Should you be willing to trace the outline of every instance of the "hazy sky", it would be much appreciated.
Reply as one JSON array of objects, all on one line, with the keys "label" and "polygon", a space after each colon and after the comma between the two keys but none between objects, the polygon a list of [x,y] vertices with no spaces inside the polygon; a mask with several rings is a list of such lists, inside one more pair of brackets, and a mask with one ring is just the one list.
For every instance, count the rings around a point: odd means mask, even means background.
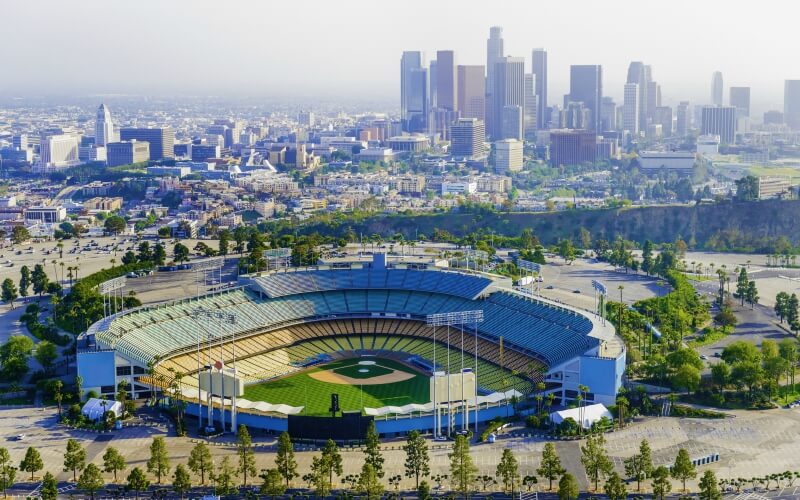
[{"label": "hazy sky", "polygon": [[797,30],[799,9],[792,1],[692,0],[649,1],[635,0],[509,1],[437,0],[371,1],[239,0],[6,0],[0,5],[3,21],[0,30],[0,92],[5,96],[31,93],[77,95],[104,93],[191,95],[357,96],[399,100],[399,61],[402,50],[424,50],[429,61],[438,49],[456,49],[458,64],[485,64],[486,39],[490,25],[503,25],[506,54],[526,57],[526,70],[532,47],[544,47],[549,51],[550,101],[556,104],[567,90],[569,64],[603,64],[605,94],[620,99],[628,62],[639,59],[651,64],[667,105],[686,98],[698,103],[708,101],[712,71],[723,71],[726,97],[730,85],[752,86],[752,108],[782,107],[783,79],[800,77]]}]

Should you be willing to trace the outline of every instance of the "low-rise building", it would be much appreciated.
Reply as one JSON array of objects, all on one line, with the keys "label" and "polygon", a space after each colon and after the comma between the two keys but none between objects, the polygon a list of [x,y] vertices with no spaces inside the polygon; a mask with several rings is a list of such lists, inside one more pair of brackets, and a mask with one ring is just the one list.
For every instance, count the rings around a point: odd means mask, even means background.
[{"label": "low-rise building", "polygon": [[765,199],[782,198],[791,194],[791,185],[789,177],[777,176],[760,176],[758,179],[758,199]]},{"label": "low-rise building", "polygon": [[642,173],[650,175],[663,171],[685,176],[691,175],[694,169],[695,157],[694,153],[683,151],[657,152],[652,151],[640,153],[639,162]]}]

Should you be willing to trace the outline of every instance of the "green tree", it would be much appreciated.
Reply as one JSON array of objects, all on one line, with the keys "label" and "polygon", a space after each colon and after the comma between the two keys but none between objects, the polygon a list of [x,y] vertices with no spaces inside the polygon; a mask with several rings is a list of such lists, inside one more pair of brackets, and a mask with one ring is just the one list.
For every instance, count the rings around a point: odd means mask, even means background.
[{"label": "green tree", "polygon": [[127,226],[125,219],[119,216],[114,215],[107,218],[104,223],[104,227],[106,231],[111,234],[116,235],[121,232],[125,230]]},{"label": "green tree", "polygon": [[18,298],[18,294],[16,286],[14,282],[11,278],[7,278],[3,280],[1,287],[2,289],[2,293],[1,297],[3,301],[9,303],[12,310],[14,307],[14,301]]},{"label": "green tree", "polygon": [[329,439],[324,446],[322,452],[322,460],[324,469],[326,473],[326,478],[330,487],[333,483],[333,476],[334,472],[339,477],[342,473],[343,469],[342,464],[342,458],[337,445],[332,439]]},{"label": "green tree", "polygon": [[575,251],[571,239],[565,238],[559,242],[558,255],[564,259],[565,263],[569,264],[575,260]]},{"label": "green tree", "polygon": [[358,480],[358,491],[369,500],[380,498],[384,490],[384,488],[380,481],[378,474],[370,462],[365,462]]},{"label": "green tree", "polygon": [[450,474],[452,483],[455,490],[463,495],[464,498],[467,498],[473,484],[478,471],[473,462],[470,452],[470,447],[468,438],[464,435],[457,435],[453,444],[452,450],[448,455],[450,462]]},{"label": "green tree", "polygon": [[700,492],[699,496],[701,500],[720,500],[722,497],[722,493],[719,487],[718,481],[714,472],[710,470],[706,470],[701,478],[699,482]]},{"label": "green tree", "polygon": [[215,485],[215,493],[218,495],[230,495],[238,492],[235,483],[236,470],[230,462],[229,456],[224,456],[216,472],[213,474],[212,479]]},{"label": "green tree", "polygon": [[33,288],[33,292],[41,297],[41,296],[46,290],[49,280],[42,264],[36,264],[33,271],[31,276],[31,280]]},{"label": "green tree", "polygon": [[511,497],[514,498],[515,486],[519,481],[520,478],[518,461],[513,454],[512,450],[504,447],[500,461],[496,468],[496,476],[502,479],[504,490],[511,492]]},{"label": "green tree", "polygon": [[47,340],[43,340],[36,345],[36,351],[34,357],[41,365],[45,372],[49,372],[58,356],[58,351],[56,345]]},{"label": "green tree", "polygon": [[779,318],[781,323],[783,323],[785,318],[787,317],[789,304],[790,295],[784,291],[777,293],[775,301],[774,310],[776,314]]},{"label": "green tree", "polygon": [[64,457],[64,471],[72,471],[73,475],[73,482],[77,482],[77,472],[83,470],[86,464],[86,452],[77,440],[73,439],[68,439],[66,450]]},{"label": "green tree", "polygon": [[686,481],[689,479],[695,478],[697,474],[695,465],[692,462],[687,450],[680,448],[671,471],[671,475],[674,479],[682,481],[683,491],[686,492]]},{"label": "green tree", "polygon": [[169,456],[164,438],[159,436],[154,438],[150,446],[150,457],[147,463],[147,471],[156,475],[158,484],[161,484],[161,478],[169,473],[170,467]]},{"label": "green tree", "polygon": [[540,464],[540,467],[535,471],[538,475],[549,480],[549,485],[548,490],[552,492],[553,486],[553,481],[557,479],[564,474],[565,470],[562,466],[560,459],[552,442],[547,442],[544,447]]},{"label": "green tree", "polygon": [[287,432],[283,432],[279,437],[275,461],[276,465],[276,469],[284,479],[287,488],[291,480],[299,475],[297,471],[297,463],[295,459],[293,445],[290,437]]},{"label": "green tree", "polygon": [[150,483],[145,474],[139,467],[134,467],[128,475],[126,489],[134,492],[137,500],[140,492],[149,489]]},{"label": "green tree", "polygon": [[577,499],[579,492],[579,487],[576,479],[571,473],[564,473],[558,484],[558,496],[559,500],[572,500]]},{"label": "green tree", "polygon": [[140,262],[148,262],[152,261],[152,257],[153,257],[149,242],[144,241],[139,244],[138,249],[137,260]]},{"label": "green tree", "polygon": [[653,258],[653,242],[649,240],[646,240],[643,246],[642,255],[642,262],[641,267],[644,272],[649,275],[652,273],[654,265]]},{"label": "green tree", "polygon": [[604,491],[610,500],[624,500],[627,496],[627,489],[621,477],[616,472],[612,472],[604,485]]},{"label": "green tree", "polygon": [[173,249],[174,262],[181,263],[189,260],[189,251],[188,247],[180,243],[176,243]]},{"label": "green tree", "polygon": [[371,465],[374,473],[381,479],[384,475],[383,466],[384,460],[380,450],[380,441],[374,421],[371,421],[366,431],[365,444],[365,462]]},{"label": "green tree", "polygon": [[15,226],[12,230],[11,237],[12,243],[16,245],[20,244],[26,241],[30,240],[31,236],[29,231],[23,226]]},{"label": "green tree", "polygon": [[640,442],[639,452],[630,457],[624,461],[625,469],[625,474],[637,481],[637,491],[641,491],[641,481],[645,479],[651,475],[653,470],[652,452],[648,441],[645,439]]},{"label": "green tree", "polygon": [[29,446],[23,459],[20,463],[19,470],[31,473],[30,478],[32,482],[34,478],[34,473],[40,471],[44,466],[43,462],[39,453],[36,449]]},{"label": "green tree", "polygon": [[91,499],[93,500],[96,492],[100,490],[105,486],[105,482],[99,469],[95,464],[90,463],[86,467],[79,478],[77,484],[77,488],[89,494]]},{"label": "green tree", "polygon": [[670,472],[668,468],[664,466],[658,466],[653,472],[653,476],[652,487],[654,496],[660,500],[664,500],[665,496],[671,491],[672,487],[670,480]]},{"label": "green tree", "polygon": [[118,472],[124,471],[126,467],[126,461],[116,448],[112,447],[108,447],[102,457],[103,461],[103,470],[107,473],[113,473],[115,484],[118,479]]},{"label": "green tree", "polygon": [[173,490],[180,495],[181,499],[183,499],[185,494],[191,490],[192,486],[190,475],[186,468],[183,464],[178,464],[175,469],[173,477],[172,488]]},{"label": "green tree", "polygon": [[605,449],[605,437],[601,434],[588,437],[585,445],[581,446],[581,453],[582,451],[581,461],[584,467],[589,480],[594,483],[594,489],[597,491],[599,481],[606,475],[610,474],[613,469],[613,464],[609,458]]},{"label": "green tree", "polygon": [[205,479],[206,473],[211,472],[213,468],[213,462],[211,453],[209,448],[204,442],[200,442],[192,448],[188,461],[188,465],[191,471],[201,476],[201,485],[205,485]]},{"label": "green tree", "polygon": [[673,386],[680,388],[686,388],[688,394],[690,393],[698,387],[700,383],[701,375],[699,370],[693,366],[688,364],[685,364],[679,368],[673,377]]},{"label": "green tree", "polygon": [[270,495],[274,500],[274,496],[283,495],[288,487],[284,483],[284,479],[281,473],[278,469],[269,469],[267,470],[263,470],[260,476],[263,480],[260,490],[260,494]]},{"label": "green tree", "polygon": [[747,293],[749,282],[749,280],[746,268],[743,265],[739,270],[739,274],[737,278],[736,295],[741,301],[742,307],[747,297]]},{"label": "green tree", "polygon": [[721,392],[726,387],[730,383],[731,375],[731,367],[727,363],[721,362],[723,363],[717,363],[711,366],[711,376],[713,381],[718,387]]},{"label": "green tree", "polygon": [[[329,479],[327,459],[322,456],[320,457],[313,457],[312,460],[310,479],[310,483],[313,484],[315,494],[319,497],[325,497],[330,493],[331,487],[331,480]],[[306,477],[304,476],[304,481]]]},{"label": "green tree", "polygon": [[[58,483],[55,477],[50,472],[46,472],[43,479],[39,493],[42,500],[56,500],[58,496]],[[5,497],[5,491],[4,494]]]},{"label": "green tree", "polygon": [[22,266],[20,270],[19,291],[20,296],[24,297],[28,297],[28,292],[31,285],[31,278],[32,280],[30,269],[26,266]]},{"label": "green tree", "polygon": [[0,348],[0,363],[2,366],[2,376],[9,381],[16,381],[21,380],[28,371],[28,360],[34,344],[30,338],[20,335],[12,335],[8,339]]},{"label": "green tree", "polygon": [[758,199],[758,178],[750,175],[747,175],[735,181],[736,185],[736,199],[743,201],[752,201]]},{"label": "green tree", "polygon": [[164,265],[166,258],[166,252],[163,245],[161,243],[157,243],[154,247],[152,257],[153,264],[158,265]]},{"label": "green tree", "polygon": [[219,242],[218,251],[219,255],[224,256],[228,254],[230,243],[230,239],[231,235],[229,230],[226,229],[219,232]]},{"label": "green tree", "polygon": [[758,291],[754,280],[750,280],[752,281],[748,281],[746,292],[746,300],[751,306],[751,310],[757,304],[760,298],[758,294]]},{"label": "green tree", "polygon": [[426,441],[418,431],[414,430],[409,433],[406,443],[402,448],[406,454],[405,465],[405,473],[406,477],[415,477],[415,488],[419,488],[420,482],[420,477],[426,477],[430,476],[429,457]]},{"label": "green tree", "polygon": [[238,470],[243,479],[243,484],[246,488],[248,473],[251,477],[257,474],[255,458],[255,454],[253,450],[252,439],[246,426],[242,424],[238,428],[237,439]]},{"label": "green tree", "polygon": [[11,487],[12,487],[15,482],[16,472],[17,469],[11,465],[11,460],[10,455],[7,449],[0,447],[0,486],[3,491],[3,496],[6,497],[6,490]]}]

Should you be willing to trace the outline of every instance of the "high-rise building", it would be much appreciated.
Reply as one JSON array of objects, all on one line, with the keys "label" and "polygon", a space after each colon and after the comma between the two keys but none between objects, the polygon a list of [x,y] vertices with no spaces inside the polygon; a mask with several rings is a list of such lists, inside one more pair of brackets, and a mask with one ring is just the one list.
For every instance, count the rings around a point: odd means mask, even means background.
[{"label": "high-rise building", "polygon": [[570,69],[570,85],[569,100],[573,102],[582,102],[584,107],[591,111],[588,129],[596,132],[600,127],[600,106],[602,98],[602,67],[599,65],[572,65]]},{"label": "high-rise building", "polygon": [[494,143],[495,151],[495,169],[498,174],[505,174],[511,172],[517,172],[522,170],[523,166],[523,142],[515,139],[503,139]]},{"label": "high-rise building", "polygon": [[115,166],[128,165],[136,163],[145,162],[150,158],[149,142],[143,141],[132,140],[130,141],[113,142],[106,145],[107,165],[111,167]]},{"label": "high-rise building", "polygon": [[637,89],[638,95],[636,99],[637,103],[638,122],[639,128],[644,128],[647,123],[647,107],[648,99],[647,92],[649,87],[647,76],[651,72],[643,62],[639,61],[632,61],[629,65],[626,83],[631,84],[637,84]]},{"label": "high-rise building", "polygon": [[486,83],[484,66],[480,65],[458,65],[457,70],[458,93],[457,104],[457,108],[462,118],[475,118],[483,121],[485,116]]},{"label": "high-rise building", "polygon": [[640,98],[639,85],[636,83],[626,83],[624,87],[624,101],[622,115],[622,129],[628,131],[635,136],[639,136],[640,126],[640,115],[639,96]]},{"label": "high-rise building", "polygon": [[729,92],[729,104],[737,109],[737,118],[750,117],[750,87],[730,87]]},{"label": "high-rise building", "polygon": [[542,48],[537,48],[532,51],[532,73],[534,76],[534,90],[537,96],[537,129],[546,129],[549,121],[547,114],[548,98],[547,92],[548,88],[547,82],[548,78],[547,73],[547,52]]},{"label": "high-rise building", "polygon": [[428,88],[428,71],[423,66],[422,53],[418,51],[404,51],[401,60],[401,126],[403,131],[410,132],[427,132],[428,126],[429,101]]},{"label": "high-rise building", "polygon": [[501,119],[501,137],[506,138],[510,138],[519,140],[523,140],[524,136],[524,109],[522,106],[514,105],[508,105],[503,107]]},{"label": "high-rise building", "polygon": [[524,116],[523,123],[524,135],[526,139],[534,139],[537,128],[537,97],[535,93],[535,75],[527,72],[524,77]]},{"label": "high-rise building", "polygon": [[604,96],[601,102],[601,127],[602,131],[611,131],[617,129],[616,112],[616,104],[612,97]]},{"label": "high-rise building", "polygon": [[451,127],[451,154],[455,157],[460,158],[471,159],[482,158],[486,156],[484,145],[485,135],[484,122],[476,118],[460,118]]},{"label": "high-rise building", "polygon": [[[524,113],[524,58],[516,57],[503,57],[495,64],[494,79],[494,87],[492,91],[492,108],[494,116],[492,123],[493,128],[490,132],[490,136],[495,140],[510,138],[522,139],[521,133],[508,136],[503,135],[508,131],[515,132],[516,126],[512,130],[504,126],[504,116],[509,116],[511,112],[505,109],[509,107],[518,107],[521,117]],[[521,119],[520,121],[520,132],[521,130]]]},{"label": "high-rise building", "polygon": [[104,146],[109,143],[114,141],[114,130],[110,112],[108,108],[103,103],[98,107],[95,126],[95,146]]},{"label": "high-rise building", "polygon": [[174,158],[174,153],[173,149],[175,140],[175,134],[173,129],[169,128],[123,128],[120,132],[120,141],[129,141],[134,140],[141,141],[145,141],[149,143],[149,160],[159,160],[165,158]]},{"label": "high-rise building", "polygon": [[712,76],[711,95],[711,101],[713,105],[718,106],[723,106],[723,95],[724,91],[723,82],[723,74],[719,71],[715,71]]},{"label": "high-rise building", "polygon": [[78,136],[69,134],[55,134],[42,136],[40,142],[40,157],[41,171],[50,171],[77,165],[79,162],[79,140]]},{"label": "high-rise building", "polygon": [[681,101],[677,107],[676,116],[676,126],[675,130],[678,137],[685,137],[691,128],[691,115],[689,107],[690,105],[689,101]]},{"label": "high-rise building", "polygon": [[645,114],[647,123],[653,123],[655,120],[655,116],[656,108],[661,107],[661,89],[657,82],[649,81],[647,83],[646,107]]},{"label": "high-rise building", "polygon": [[784,90],[784,121],[792,130],[800,130],[800,80],[786,80]]},{"label": "high-rise building", "polygon": [[722,144],[733,144],[735,140],[736,122],[736,108],[729,106],[704,106],[702,110],[702,120],[701,135],[718,135]]},{"label": "high-rise building", "polygon": [[667,106],[658,106],[655,110],[653,121],[654,124],[661,125],[662,135],[664,137],[671,137],[673,130],[673,112],[671,107]]},{"label": "high-rise building", "polygon": [[437,52],[437,64],[436,69],[437,73],[436,84],[437,107],[450,111],[457,111],[457,77],[454,51],[450,50],[441,50]]},{"label": "high-rise building", "polygon": [[597,138],[594,132],[586,130],[551,130],[550,135],[550,162],[552,166],[571,165],[578,165],[586,163],[592,163],[595,161],[597,152]]},{"label": "high-rise building", "polygon": [[504,57],[504,51],[503,28],[499,26],[494,26],[490,28],[490,34],[487,43],[487,54],[486,67],[487,71],[486,82],[487,93],[491,94],[494,90],[494,83],[496,64]]},{"label": "high-rise building", "polygon": [[16,134],[12,136],[12,150],[25,150],[29,148],[29,142],[27,134]]},{"label": "high-rise building", "polygon": [[591,118],[591,112],[584,106],[583,102],[568,102],[563,111],[560,123],[562,128],[575,129],[586,129],[589,125]]}]

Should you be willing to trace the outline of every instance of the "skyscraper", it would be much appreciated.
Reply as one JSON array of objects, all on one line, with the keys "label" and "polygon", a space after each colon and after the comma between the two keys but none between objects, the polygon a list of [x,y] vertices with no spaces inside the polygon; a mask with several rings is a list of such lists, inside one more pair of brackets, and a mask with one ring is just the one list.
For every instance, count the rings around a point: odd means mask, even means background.
[{"label": "skyscraper", "polygon": [[750,116],[750,87],[730,87],[729,92],[729,104],[737,109],[737,116],[738,118]]},{"label": "skyscraper", "polygon": [[611,131],[617,129],[617,119],[616,121],[617,106],[612,97],[604,96],[601,103],[601,131]]},{"label": "skyscraper", "polygon": [[711,101],[713,105],[717,106],[721,106],[723,103],[723,94],[724,90],[723,83],[723,74],[719,71],[715,71],[712,76],[711,97]]},{"label": "skyscraper", "polygon": [[676,135],[680,137],[685,137],[688,133],[691,127],[691,116],[689,108],[690,104],[688,101],[681,101],[677,107],[676,116]]},{"label": "skyscraper", "polygon": [[530,139],[535,138],[535,134],[537,129],[537,122],[538,118],[537,114],[537,97],[535,93],[535,75],[526,72],[524,79],[524,116],[523,123],[524,135],[526,139]]},{"label": "skyscraper", "polygon": [[486,157],[484,147],[485,133],[483,121],[475,118],[461,118],[454,123],[451,128],[451,152],[454,157],[470,159]]},{"label": "skyscraper", "polygon": [[800,80],[786,80],[784,90],[784,121],[792,130],[800,130]]},{"label": "skyscraper", "polygon": [[671,107],[667,106],[657,106],[655,112],[653,122],[655,124],[661,125],[663,137],[671,137],[673,129],[673,112]]},{"label": "skyscraper", "polygon": [[736,108],[729,106],[704,106],[702,110],[702,120],[701,135],[719,135],[721,144],[733,144],[735,140],[736,122]]},{"label": "skyscraper", "polygon": [[646,67],[642,61],[632,61],[629,65],[626,83],[631,84],[637,84],[638,88],[637,105],[637,110],[638,116],[637,120],[639,128],[645,127],[647,123],[647,110],[648,96],[647,98],[648,82],[647,75],[651,71],[646,71]]},{"label": "skyscraper", "polygon": [[493,115],[491,135],[494,140],[509,138],[523,139],[515,135],[508,137],[504,136],[503,129],[504,116],[510,116],[510,112],[504,108],[516,106],[520,108],[520,115],[524,114],[524,58],[518,57],[503,57],[495,64],[494,77],[494,87],[492,91],[492,106]]},{"label": "skyscraper", "polygon": [[640,124],[639,120],[640,116],[639,96],[640,98],[639,85],[636,83],[626,83],[624,87],[623,121],[622,126],[623,130],[627,130],[633,135],[638,136],[640,128]]},{"label": "skyscraper", "polygon": [[437,52],[437,64],[436,68],[437,74],[436,82],[437,94],[437,107],[450,111],[457,111],[457,102],[456,98],[457,90],[457,79],[454,50],[441,50]]},{"label": "skyscraper", "polygon": [[149,160],[159,160],[165,158],[174,158],[173,145],[174,147],[175,134],[174,130],[169,128],[123,128],[120,132],[120,141],[127,141],[135,140],[140,141],[145,141],[149,143]]},{"label": "skyscraper", "polygon": [[570,85],[569,100],[573,102],[582,102],[585,108],[589,109],[591,113],[588,129],[595,131],[599,130],[600,126],[600,108],[602,97],[602,67],[599,65],[572,65],[570,69]]},{"label": "skyscraper", "polygon": [[401,125],[403,130],[409,132],[426,132],[428,120],[428,72],[423,66],[422,53],[418,51],[405,51],[401,59]]},{"label": "skyscraper", "polygon": [[504,52],[503,29],[499,26],[494,26],[490,28],[490,35],[487,41],[487,56],[486,67],[487,71],[486,82],[486,86],[487,92],[491,94],[494,90],[494,86],[495,64],[503,58]]},{"label": "skyscraper", "polygon": [[661,107],[661,89],[657,82],[648,79],[647,86],[646,100],[647,98],[645,114],[647,123],[654,123],[655,121],[656,108]]},{"label": "skyscraper", "polygon": [[483,65],[458,65],[457,70],[458,93],[457,100],[457,108],[462,118],[476,118],[483,121],[485,116],[486,99],[485,74],[485,69]]},{"label": "skyscraper", "polygon": [[109,109],[103,103],[98,107],[95,128],[95,146],[104,146],[111,142],[114,142],[114,129]]},{"label": "skyscraper", "polygon": [[534,76],[534,90],[537,96],[537,121],[536,125],[538,129],[543,129],[547,127],[549,120],[547,116],[547,110],[548,102],[547,91],[548,87],[547,82],[547,52],[542,48],[535,48],[532,53],[532,73]]}]

